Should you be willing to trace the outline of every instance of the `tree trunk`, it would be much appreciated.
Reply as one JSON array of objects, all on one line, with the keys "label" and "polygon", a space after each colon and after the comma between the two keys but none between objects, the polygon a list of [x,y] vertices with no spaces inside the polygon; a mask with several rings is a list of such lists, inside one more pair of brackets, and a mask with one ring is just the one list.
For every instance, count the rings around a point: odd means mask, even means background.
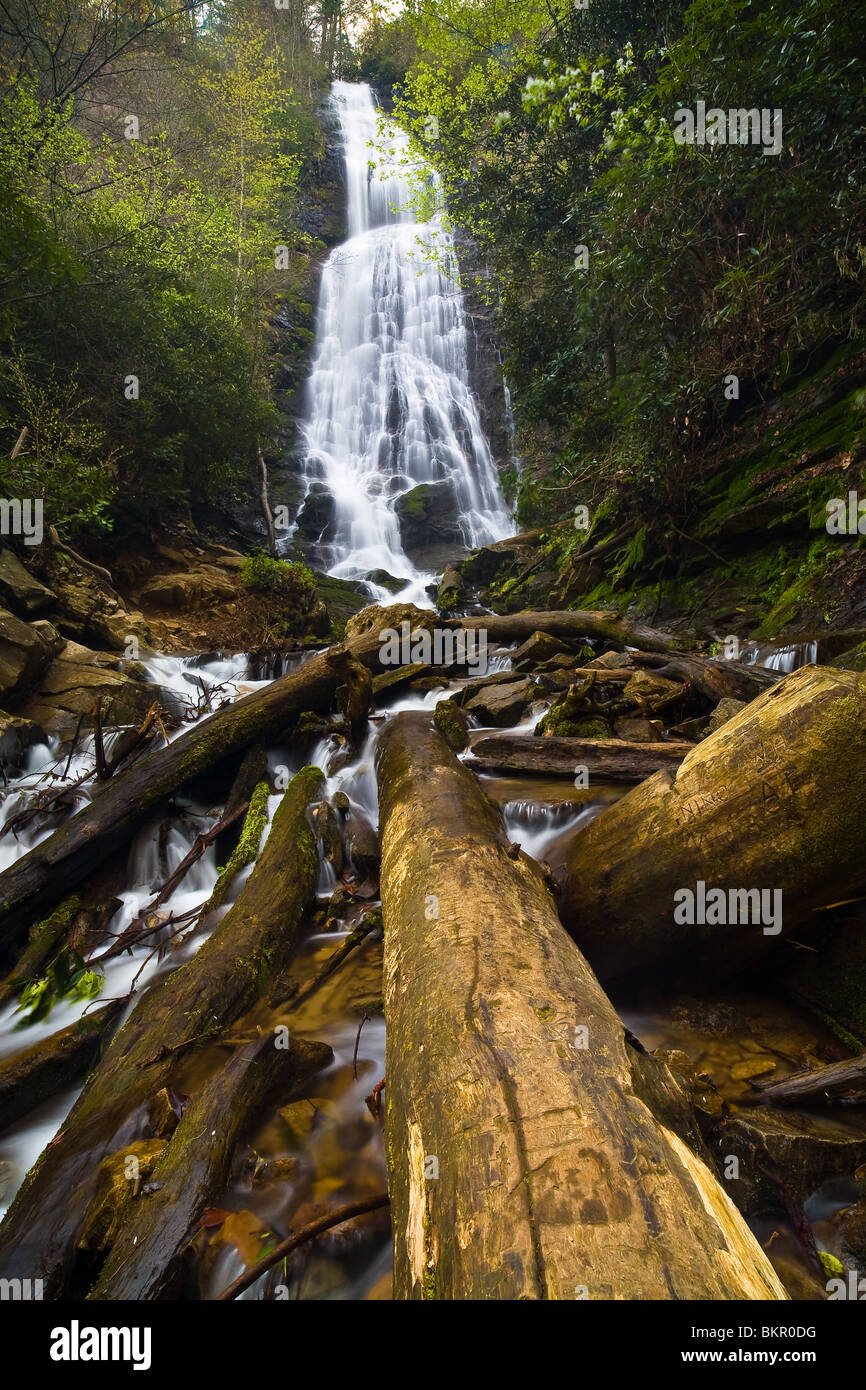
[{"label": "tree trunk", "polygon": [[574,944],[567,938],[532,860],[510,857],[501,817],[424,715],[397,715],[381,736],[377,761],[382,815],[387,1041],[387,1141],[395,1240],[396,1298],[490,1299],[768,1299],[786,1296],[765,1255],[704,1162],[671,1127],[677,1125],[698,1145],[680,1086],[662,1063],[628,1045],[624,1027]]},{"label": "tree trunk", "polygon": [[777,1106],[785,1105],[810,1106],[817,1103],[835,1105],[841,1102],[855,1102],[862,1104],[866,1098],[866,1052],[856,1057],[812,1070],[798,1072],[762,1087],[759,1092],[759,1098],[762,1103]]},{"label": "tree trunk", "polygon": [[147,1300],[170,1295],[183,1271],[182,1257],[197,1218],[222,1193],[230,1178],[236,1145],[268,1101],[278,1097],[281,1105],[299,1097],[310,1079],[333,1059],[332,1049],[325,1044],[291,1039],[290,1047],[280,1050],[272,1033],[237,1050],[226,1066],[208,1079],[188,1107],[149,1181],[157,1189],[137,1198],[114,1241],[91,1298],[111,1300]]},{"label": "tree trunk", "polygon": [[[792,673],[691,750],[677,772],[662,771],[638,786],[579,832],[570,847],[561,910],[563,918],[603,981],[665,962],[670,975],[684,978],[716,970],[741,971],[780,941],[783,933],[816,921],[818,910],[866,892],[866,824],[862,811],[866,773],[866,677],[830,668],[808,667]],[[725,894],[718,912],[706,910],[706,895],[712,888]],[[742,899],[743,890],[767,890],[763,904]],[[694,895],[693,913],[685,889]]]},{"label": "tree trunk", "polygon": [[307,805],[319,795],[324,775],[317,769],[307,767],[293,779],[276,812],[267,842],[241,894],[211,935],[187,964],[152,984],[113,1041],[60,1132],[30,1172],[0,1227],[0,1273],[45,1278],[47,1297],[58,1297],[68,1276],[78,1227],[93,1191],[99,1164],[106,1155],[147,1133],[147,1102],[168,1082],[176,1054],[186,1057],[189,1047],[213,1038],[260,997],[263,987],[284,968],[293,954],[302,916],[316,889],[318,865],[315,837],[307,816]]},{"label": "tree trunk", "polygon": [[686,638],[676,638],[646,626],[623,619],[613,612],[574,610],[570,611],[555,611],[525,612],[502,616],[494,614],[462,619],[456,625],[468,630],[486,630],[488,640],[499,642],[524,641],[536,632],[543,632],[562,639],[598,638],[607,640],[616,646],[633,646],[649,652],[671,652],[687,648],[692,643]]},{"label": "tree trunk", "polygon": [[81,1019],[24,1050],[0,1060],[0,1131],[6,1129],[32,1110],[85,1074],[98,1055],[103,1040],[122,1012],[123,1001],[114,1001],[95,1011],[84,1015]]},{"label": "tree trunk", "polygon": [[676,768],[696,745],[688,743],[640,743],[614,739],[586,739],[521,735],[510,737],[503,735],[482,738],[472,745],[467,764],[472,770],[526,773],[575,778],[577,767],[585,767],[589,775],[602,781],[638,782],[663,768]]}]

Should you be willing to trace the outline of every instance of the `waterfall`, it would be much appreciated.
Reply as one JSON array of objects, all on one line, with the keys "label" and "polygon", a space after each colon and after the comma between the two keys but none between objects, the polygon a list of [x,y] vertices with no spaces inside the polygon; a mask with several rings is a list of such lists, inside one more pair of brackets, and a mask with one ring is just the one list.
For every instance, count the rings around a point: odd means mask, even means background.
[{"label": "waterfall", "polygon": [[[314,544],[314,562],[338,578],[362,580],[380,568],[406,582],[399,597],[427,604],[425,588],[443,564],[407,539],[406,507],[402,533],[398,499],[420,484],[433,484],[433,537],[443,555],[504,538],[513,529],[468,381],[465,320],[453,239],[443,224],[441,187],[433,167],[413,154],[407,135],[390,121],[380,122],[370,87],[337,81],[331,98],[341,126],[348,198],[348,239],[332,251],[323,270],[316,326],[316,342],[303,427],[303,536]],[[421,188],[432,215],[417,222],[413,201]],[[371,583],[373,596],[393,601],[388,589]]]}]

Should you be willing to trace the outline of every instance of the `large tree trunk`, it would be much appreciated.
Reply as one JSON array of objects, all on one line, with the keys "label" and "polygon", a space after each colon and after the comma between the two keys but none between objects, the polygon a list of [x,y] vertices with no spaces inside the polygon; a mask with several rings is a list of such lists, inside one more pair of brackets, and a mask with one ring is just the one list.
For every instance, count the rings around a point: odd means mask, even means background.
[{"label": "large tree trunk", "polygon": [[[148,813],[192,777],[262,738],[278,734],[300,711],[328,706],[342,677],[330,651],[310,659],[300,669],[218,711],[167,746],[148,753],[127,772],[118,775],[95,795],[91,802],[0,876],[0,952],[8,950],[24,926],[45,913],[104,860],[105,856],[127,840]],[[381,641],[375,630],[346,644],[351,657],[379,668],[377,656]]]},{"label": "large tree trunk", "polygon": [[[677,772],[662,771],[639,785],[578,833],[570,849],[561,907],[563,919],[603,980],[666,962],[669,974],[692,976],[714,970],[740,971],[780,941],[782,934],[815,921],[818,910],[866,892],[866,823],[862,811],[866,780],[866,677],[830,668],[806,667],[792,674],[750,704],[689,753]],[[715,922],[715,913],[699,913],[699,900],[713,889],[725,893],[725,914],[748,920]],[[737,890],[767,890],[763,917],[755,921],[754,906],[729,896]],[[773,919],[778,901],[773,890],[781,892],[781,925]],[[685,889],[696,896],[691,922]]]},{"label": "large tree trunk", "polygon": [[63,1291],[80,1222],[92,1194],[101,1158],[148,1133],[148,1101],[167,1083],[176,1057],[212,1038],[249,1008],[293,955],[302,916],[315,891],[319,866],[314,835],[306,809],[320,791],[324,775],[309,766],[294,777],[276,812],[267,842],[237,901],[196,954],[183,967],[152,984],[113,1041],[57,1137],[30,1172],[0,1227],[0,1270],[1,1274],[45,1278],[47,1297],[56,1297]]},{"label": "large tree trunk", "polygon": [[602,781],[625,782],[640,781],[662,768],[676,769],[695,745],[686,743],[639,743],[613,739],[586,739],[524,735],[484,737],[473,744],[467,763],[473,770],[527,773],[538,775],[575,778],[578,767],[584,767],[589,775]]},{"label": "large tree trunk", "polygon": [[300,1096],[311,1077],[333,1059],[332,1049],[325,1044],[292,1039],[289,1047],[281,1050],[273,1033],[237,1049],[224,1068],[210,1077],[190,1103],[148,1182],[155,1189],[137,1198],[116,1236],[91,1298],[111,1300],[145,1300],[171,1295],[182,1272],[182,1254],[192,1234],[195,1221],[209,1204],[218,1198],[229,1180],[236,1144],[270,1099],[285,1104]]},{"label": "large tree trunk", "polygon": [[772,1299],[786,1296],[766,1257],[705,1163],[671,1126],[678,1125],[698,1145],[680,1088],[666,1066],[629,1045],[621,1022],[582,956],[563,930],[533,861],[511,858],[501,817],[425,716],[402,714],[383,731],[377,756],[383,843],[387,1049],[387,1140],[395,1237],[395,1297],[404,1298],[491,1299]]}]

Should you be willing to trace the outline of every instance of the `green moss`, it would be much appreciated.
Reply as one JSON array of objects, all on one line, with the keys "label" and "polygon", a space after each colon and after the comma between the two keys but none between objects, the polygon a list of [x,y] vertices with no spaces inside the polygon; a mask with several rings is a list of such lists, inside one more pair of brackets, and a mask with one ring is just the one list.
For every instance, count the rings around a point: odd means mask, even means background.
[{"label": "green moss", "polygon": [[447,699],[438,702],[434,712],[434,724],[454,751],[460,751],[465,748],[468,740],[465,717],[459,709],[453,699]]},{"label": "green moss", "polygon": [[270,789],[266,782],[259,782],[252,793],[239,840],[232,853],[228,863],[219,875],[213,890],[203,910],[203,916],[212,911],[224,902],[231,883],[241,869],[255,861],[267,822],[267,808]]}]

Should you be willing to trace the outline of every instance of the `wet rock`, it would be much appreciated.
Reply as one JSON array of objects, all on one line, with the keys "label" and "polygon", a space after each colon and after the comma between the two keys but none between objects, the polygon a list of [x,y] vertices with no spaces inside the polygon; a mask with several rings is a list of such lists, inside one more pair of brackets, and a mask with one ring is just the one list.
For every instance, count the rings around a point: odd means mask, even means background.
[{"label": "wet rock", "polygon": [[745,708],[747,702],[730,697],[721,699],[709,718],[702,737],[706,737],[713,733]]},{"label": "wet rock", "polygon": [[518,722],[523,711],[531,701],[535,692],[532,682],[528,679],[515,681],[513,679],[506,683],[487,683],[464,703],[463,708],[481,723],[501,727],[510,726]]},{"label": "wet rock", "polygon": [[344,867],[344,851],[342,827],[336,811],[327,801],[322,801],[315,815],[317,834],[321,844],[322,855],[325,861],[332,864],[335,874],[339,877]]},{"label": "wet rock", "polygon": [[387,589],[393,593],[397,593],[406,586],[409,581],[391,574],[386,569],[378,568],[367,573],[366,579],[371,583]]},{"label": "wet rock", "polygon": [[467,746],[468,740],[469,717],[465,711],[458,706],[454,700],[449,698],[437,702],[434,713],[434,723],[454,751],[460,752]]},{"label": "wet rock", "polygon": [[635,717],[622,717],[614,721],[613,727],[614,733],[617,738],[632,742],[661,742],[663,737],[663,726],[661,721]]},{"label": "wet rock", "polygon": [[701,716],[684,720],[677,724],[670,726],[669,732],[683,739],[697,742],[706,730],[709,722],[709,716]]},{"label": "wet rock", "polygon": [[20,716],[7,714],[0,709],[0,767],[7,778],[18,775],[23,768],[28,750],[33,746],[47,741],[46,733],[38,723]]},{"label": "wet rock", "polygon": [[[568,653],[561,641],[543,632],[536,632],[516,649],[512,655],[512,665],[515,670],[530,670],[551,659],[565,655],[568,659]],[[577,659],[571,656],[572,665]]]},{"label": "wet rock", "polygon": [[53,606],[57,602],[54,593],[31,574],[19,560],[12,550],[4,546],[0,551],[0,600],[8,604],[20,616],[28,618]]},{"label": "wet rock", "polygon": [[313,482],[298,514],[296,534],[302,539],[311,542],[328,541],[333,537],[336,512],[336,500],[327,485],[321,482]]},{"label": "wet rock", "polygon": [[350,806],[346,819],[344,831],[344,842],[347,856],[359,878],[364,879],[367,875],[378,871],[380,852],[378,836],[370,821],[354,806]]},{"label": "wet rock", "polygon": [[738,1158],[739,1177],[725,1181],[725,1189],[743,1210],[749,1212],[781,1203],[781,1182],[791,1197],[801,1203],[825,1181],[850,1175],[866,1158],[866,1135],[852,1125],[822,1117],[818,1120],[805,1113],[784,1112],[758,1107],[730,1114],[713,1136],[711,1147],[721,1162],[730,1157]]},{"label": "wet rock", "polygon": [[397,498],[395,502],[395,512],[400,528],[403,547],[410,556],[431,545],[446,543],[459,543],[462,539],[458,498],[454,484],[449,478],[438,482],[419,484]]},{"label": "wet rock", "polygon": [[655,713],[667,707],[682,695],[683,685],[647,671],[640,670],[631,677],[624,689],[623,696],[643,711]]},{"label": "wet rock", "polygon": [[449,612],[455,609],[460,601],[462,593],[462,580],[458,569],[453,565],[448,565],[445,570],[437,592],[437,606],[441,612]]},{"label": "wet rock", "polygon": [[35,686],[54,658],[53,647],[39,629],[34,625],[24,622],[7,610],[0,608],[0,703],[5,708],[16,708]]},{"label": "wet rock", "polygon": [[33,693],[20,707],[23,716],[40,724],[46,729],[64,736],[73,733],[83,715],[81,729],[91,728],[97,699],[102,698],[102,720],[104,727],[140,723],[159,692],[154,686],[103,666],[67,659],[65,651],[62,656],[52,661]]},{"label": "wet rock", "polygon": [[369,604],[370,596],[365,586],[359,582],[339,579],[332,576],[316,574],[315,596],[324,603],[335,639],[339,640],[345,629],[347,622],[357,613]]}]

